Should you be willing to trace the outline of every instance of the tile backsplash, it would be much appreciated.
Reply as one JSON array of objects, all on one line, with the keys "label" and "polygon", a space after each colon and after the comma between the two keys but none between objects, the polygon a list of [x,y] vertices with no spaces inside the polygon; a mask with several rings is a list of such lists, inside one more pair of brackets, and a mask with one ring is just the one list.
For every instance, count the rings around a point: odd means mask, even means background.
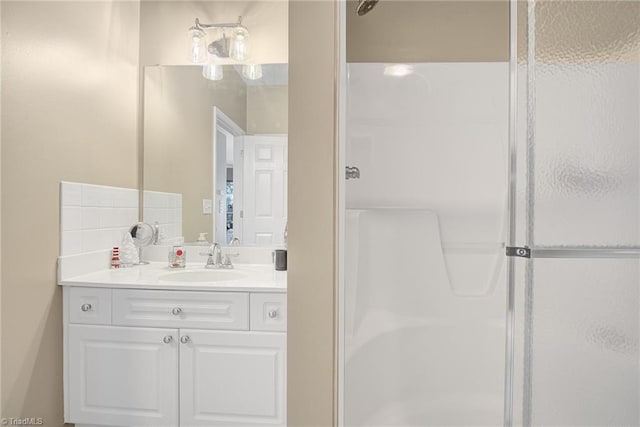
[{"label": "tile backsplash", "polygon": [[138,221],[139,204],[138,199],[138,189],[132,189],[66,182],[60,182],[60,229],[61,233],[60,246],[60,255],[71,255],[105,249],[120,245],[125,232]]},{"label": "tile backsplash", "polygon": [[158,222],[160,235],[159,237],[161,242],[182,236],[182,194],[176,193],[149,191],[145,190],[143,194],[143,215],[144,221],[152,225]]}]

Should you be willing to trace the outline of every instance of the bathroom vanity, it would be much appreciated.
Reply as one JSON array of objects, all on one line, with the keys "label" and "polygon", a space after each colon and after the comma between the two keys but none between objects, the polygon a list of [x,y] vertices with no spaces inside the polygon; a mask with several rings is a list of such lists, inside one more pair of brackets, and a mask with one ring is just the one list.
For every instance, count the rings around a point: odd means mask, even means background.
[{"label": "bathroom vanity", "polygon": [[117,270],[104,270],[61,280],[64,302],[64,385],[65,421],[79,426],[234,426],[285,426],[286,421],[286,273],[273,271],[272,265],[239,265],[232,271],[206,270],[201,266],[177,271],[170,271],[163,262]]}]

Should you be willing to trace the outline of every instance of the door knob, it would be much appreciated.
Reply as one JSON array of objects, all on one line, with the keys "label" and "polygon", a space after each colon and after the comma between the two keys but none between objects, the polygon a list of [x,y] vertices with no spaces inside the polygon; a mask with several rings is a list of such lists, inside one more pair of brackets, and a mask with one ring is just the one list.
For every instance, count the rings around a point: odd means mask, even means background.
[{"label": "door knob", "polygon": [[177,307],[175,308],[173,308],[172,313],[173,315],[177,316],[181,314],[182,310],[181,308]]},{"label": "door knob", "polygon": [[272,310],[268,312],[268,317],[272,319],[276,318],[278,315],[278,311],[276,310]]},{"label": "door knob", "polygon": [[181,343],[185,344],[189,342],[190,340],[189,336],[187,336],[185,335],[180,338]]},{"label": "door knob", "polygon": [[83,312],[87,312],[91,310],[92,308],[91,304],[86,303],[81,306],[81,309]]},{"label": "door knob", "polygon": [[166,344],[168,344],[172,342],[173,341],[173,337],[169,335],[168,335],[164,337],[163,338],[163,342]]}]

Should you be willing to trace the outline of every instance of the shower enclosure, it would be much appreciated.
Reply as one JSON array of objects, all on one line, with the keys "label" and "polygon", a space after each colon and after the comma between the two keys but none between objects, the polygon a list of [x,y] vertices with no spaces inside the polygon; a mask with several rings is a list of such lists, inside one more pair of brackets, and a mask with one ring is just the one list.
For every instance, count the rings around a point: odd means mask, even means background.
[{"label": "shower enclosure", "polygon": [[[348,1],[341,17],[343,48],[340,124],[342,166],[349,169],[341,189],[340,387],[339,408],[341,426],[640,426],[639,326],[640,316],[640,1],[429,2],[380,0],[359,17]],[[466,38],[467,50],[439,38],[422,40],[420,30],[436,19],[453,26],[464,23],[463,15],[503,19],[493,27],[498,55],[479,53],[486,33],[455,29]],[[384,24],[399,19],[410,37],[388,50],[373,31],[385,32]],[[438,50],[438,43],[449,43],[455,54]]]}]

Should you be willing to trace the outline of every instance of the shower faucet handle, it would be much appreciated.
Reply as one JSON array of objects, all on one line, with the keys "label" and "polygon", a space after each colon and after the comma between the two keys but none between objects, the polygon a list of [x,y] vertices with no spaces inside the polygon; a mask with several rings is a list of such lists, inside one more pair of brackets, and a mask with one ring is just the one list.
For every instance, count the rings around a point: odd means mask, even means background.
[{"label": "shower faucet handle", "polygon": [[347,180],[352,179],[359,179],[360,177],[360,171],[358,167],[356,167],[346,166],[346,178]]}]

